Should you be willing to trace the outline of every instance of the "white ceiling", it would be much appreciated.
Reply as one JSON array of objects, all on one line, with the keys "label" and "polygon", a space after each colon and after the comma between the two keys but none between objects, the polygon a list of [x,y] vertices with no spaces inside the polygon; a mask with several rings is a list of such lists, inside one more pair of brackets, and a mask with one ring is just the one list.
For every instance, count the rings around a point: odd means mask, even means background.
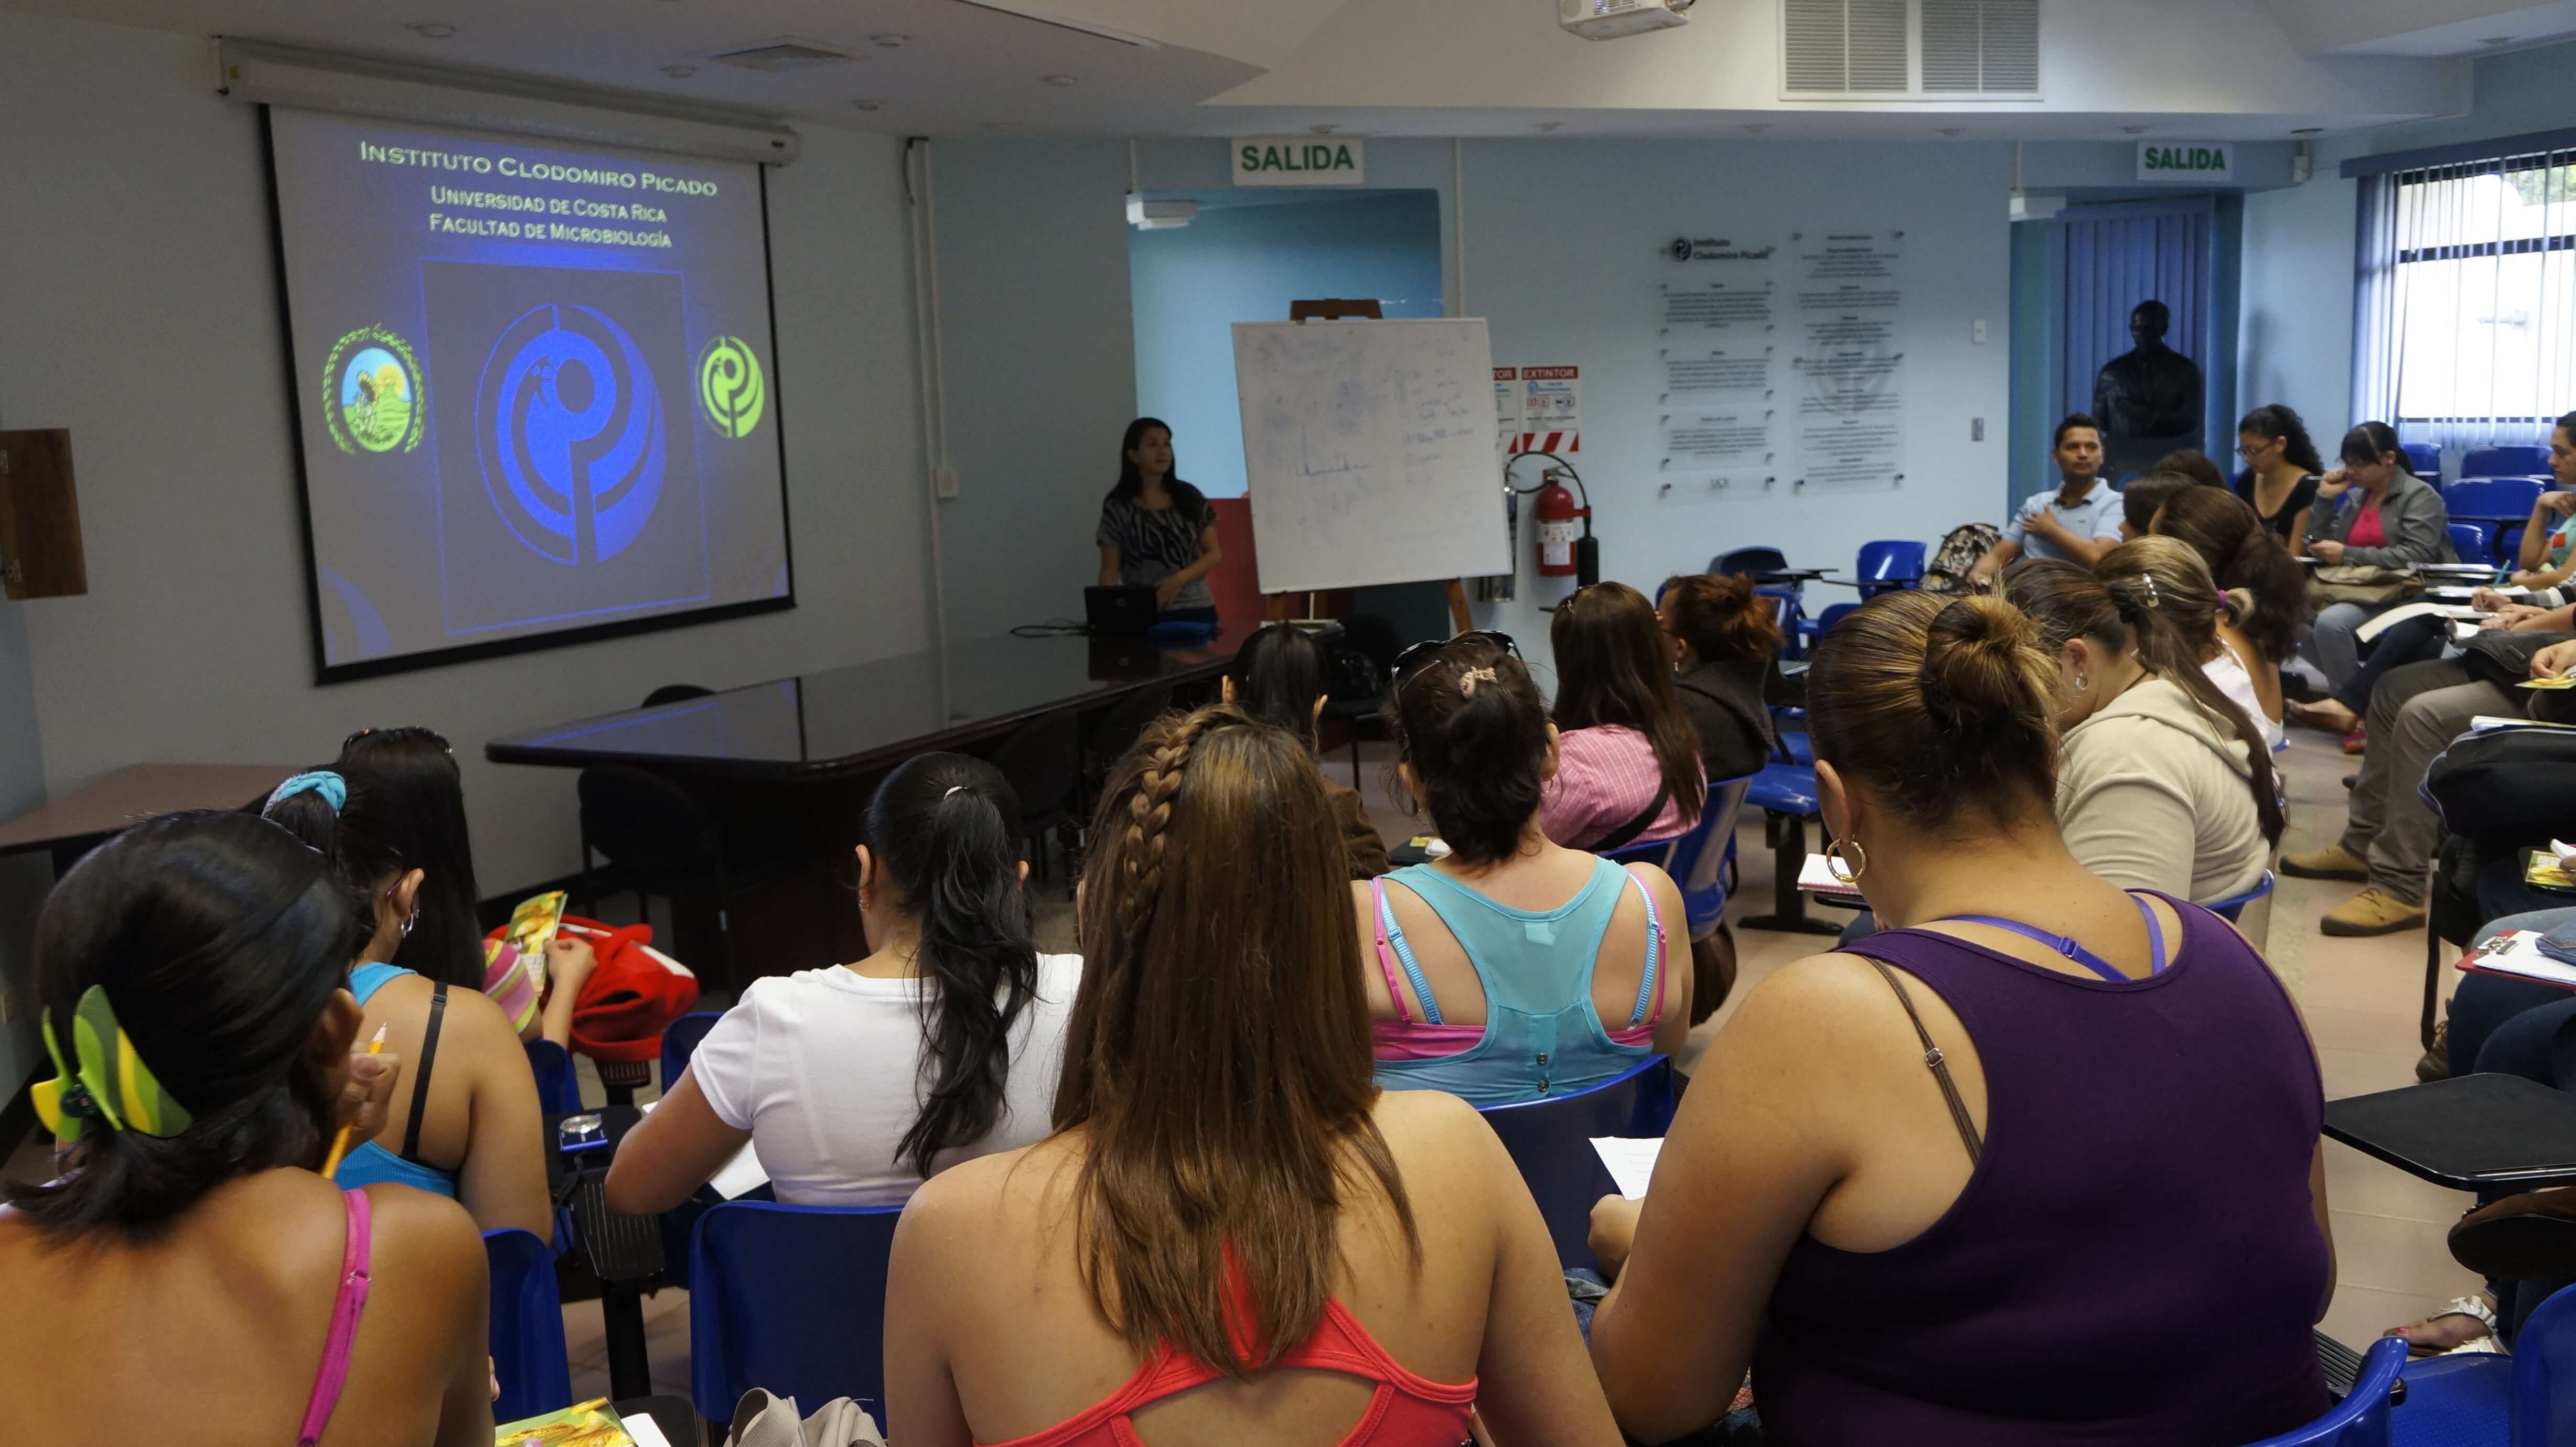
[{"label": "white ceiling", "polygon": [[[2516,46],[2576,31],[2576,0],[2536,7],[2496,0],[2052,0],[2043,11],[2044,103],[1813,104],[1777,98],[1778,0],[1700,0],[1688,27],[1604,44],[1564,35],[1554,23],[1554,0],[997,0],[1161,41],[1144,49],[951,0],[409,0],[399,8],[349,0],[0,0],[1,7],[199,35],[224,34],[718,104],[808,122],[908,135],[1221,135],[1331,127],[1368,134],[1831,138],[2120,139],[2137,132],[2219,139],[2279,138],[2307,126],[2337,132],[2466,108],[2466,73],[2438,57],[2484,50],[2480,38],[2512,33]],[[709,62],[710,53],[790,36],[848,51],[854,60],[788,73],[758,73]],[[456,27],[446,39],[425,39],[408,26],[433,20]]]}]

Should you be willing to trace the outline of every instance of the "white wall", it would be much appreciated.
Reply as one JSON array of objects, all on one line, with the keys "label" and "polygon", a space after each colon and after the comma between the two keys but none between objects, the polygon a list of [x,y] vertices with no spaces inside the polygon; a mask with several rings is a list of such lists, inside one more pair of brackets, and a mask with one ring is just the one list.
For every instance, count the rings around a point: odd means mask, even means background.
[{"label": "white wall", "polygon": [[[1489,318],[1497,363],[1573,363],[1583,370],[1581,470],[1595,506],[1605,576],[1647,587],[1737,544],[1775,543],[1797,562],[1848,568],[1860,542],[1886,537],[1934,540],[1955,523],[1996,514],[2002,494],[2008,409],[2008,146],[1925,143],[1533,141],[1464,142],[1464,314]],[[1095,311],[1126,300],[1126,266],[1098,256],[1126,171],[1117,143],[982,142],[938,148],[944,318],[950,339],[951,432],[980,448],[960,500],[942,504],[951,618],[1000,625],[1073,612],[1089,567],[1091,525],[1133,390],[1127,339],[1097,334]],[[1710,493],[1697,482],[1660,494],[1654,283],[1689,272],[1661,255],[1671,237],[1823,227],[1905,227],[1907,234],[1906,398],[1910,480],[1900,489],[1834,497]],[[1441,197],[1448,305],[1458,307],[1459,197],[1450,142],[1379,138],[1367,150],[1371,185],[1432,188]],[[1149,191],[1225,185],[1223,143],[1193,140],[1146,143],[1139,178]],[[1533,541],[1525,511],[1517,549],[1523,576],[1518,601],[1481,608],[1529,648],[1546,635],[1539,609],[1572,586],[1531,577]],[[1025,399],[1010,387],[960,393],[964,334],[987,356],[1010,349],[1012,374],[1044,389]],[[984,285],[960,286],[957,261],[993,235],[1013,239],[1004,258],[975,262]],[[974,197],[970,228],[953,208],[960,193]],[[1970,443],[1970,418],[1982,416],[1988,440]],[[1987,344],[1969,342],[1974,319],[1987,321]],[[1044,409],[1046,428],[1028,426],[1026,407]],[[1014,281],[1005,262],[1035,275]]]},{"label": "white wall", "polygon": [[[782,613],[317,689],[264,167],[256,112],[215,97],[202,40],[0,11],[0,360],[0,414],[12,426],[69,426],[75,435],[90,594],[24,606],[46,786],[56,795],[133,761],[293,763],[327,758],[356,726],[419,723],[444,731],[464,764],[480,881],[490,894],[577,868],[577,829],[570,773],[487,765],[480,746],[494,735],[629,706],[659,683],[735,685],[924,647],[929,596],[899,147],[891,139],[813,128],[802,160],[770,177],[778,374],[799,607]],[[150,395],[136,395],[139,356]]]}]

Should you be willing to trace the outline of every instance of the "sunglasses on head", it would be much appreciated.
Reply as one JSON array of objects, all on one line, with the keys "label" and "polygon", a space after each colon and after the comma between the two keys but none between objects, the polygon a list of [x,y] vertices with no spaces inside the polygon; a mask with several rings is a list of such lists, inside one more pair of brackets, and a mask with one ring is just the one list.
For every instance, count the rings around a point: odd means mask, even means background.
[{"label": "sunglasses on head", "polygon": [[1411,645],[1399,653],[1394,661],[1392,672],[1397,688],[1450,644],[1470,640],[1482,641],[1516,658],[1520,657],[1515,641],[1510,635],[1495,630],[1471,629],[1444,640],[1428,640]]}]

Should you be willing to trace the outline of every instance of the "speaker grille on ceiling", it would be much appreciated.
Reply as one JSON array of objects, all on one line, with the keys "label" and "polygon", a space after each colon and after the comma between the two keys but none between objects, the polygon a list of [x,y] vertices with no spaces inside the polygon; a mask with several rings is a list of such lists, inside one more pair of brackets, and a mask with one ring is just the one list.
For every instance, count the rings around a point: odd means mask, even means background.
[{"label": "speaker grille on ceiling", "polygon": [[1909,98],[2036,95],[2038,88],[2038,0],[1781,0],[1784,94],[1792,97]]}]

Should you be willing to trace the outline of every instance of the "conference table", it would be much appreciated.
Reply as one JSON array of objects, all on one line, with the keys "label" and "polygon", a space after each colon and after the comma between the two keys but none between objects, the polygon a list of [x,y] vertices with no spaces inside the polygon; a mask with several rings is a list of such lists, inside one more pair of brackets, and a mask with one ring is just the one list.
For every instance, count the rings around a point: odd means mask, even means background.
[{"label": "conference table", "polygon": [[125,766],[0,826],[0,856],[39,851],[51,853],[58,877],[90,849],[146,818],[189,810],[239,810],[256,803],[301,766],[286,764],[254,765],[212,765],[151,763]]},{"label": "conference table", "polygon": [[[975,751],[1049,716],[1096,716],[1149,691],[1214,692],[1214,682],[1257,623],[1225,623],[1206,640],[1178,645],[1070,634],[991,637],[739,687],[671,703],[560,723],[488,740],[484,754],[494,763],[575,769],[617,765],[653,772],[681,787],[728,826],[810,850],[819,858],[847,861],[867,796],[883,773],[910,756],[937,750]],[[855,914],[842,901],[827,924],[830,948],[843,951],[858,943]],[[801,957],[826,944],[807,928],[787,953]]]}]

